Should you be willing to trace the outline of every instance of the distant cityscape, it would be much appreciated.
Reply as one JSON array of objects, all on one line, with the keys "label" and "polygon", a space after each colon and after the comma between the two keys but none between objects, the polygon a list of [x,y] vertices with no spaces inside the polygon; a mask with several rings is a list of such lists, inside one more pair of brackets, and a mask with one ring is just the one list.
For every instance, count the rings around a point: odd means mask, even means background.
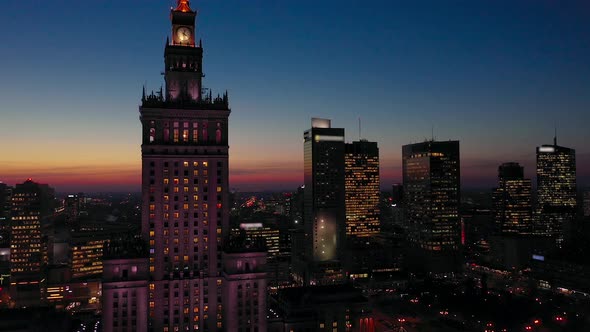
[{"label": "distant cityscape", "polygon": [[525,178],[524,167],[510,159],[499,164],[497,186],[488,190],[463,190],[461,183],[461,141],[428,140],[401,146],[403,181],[381,190],[379,143],[362,139],[346,143],[345,130],[332,125],[339,119],[311,118],[310,128],[301,128],[304,172],[301,186],[286,192],[242,192],[230,190],[229,139],[230,97],[227,92],[216,94],[203,86],[203,46],[195,36],[196,13],[187,0],[179,0],[170,12],[171,34],[165,45],[164,87],[158,91],[143,90],[139,110],[141,125],[142,178],[141,193],[57,193],[51,184],[38,183],[35,176],[13,185],[0,183],[0,331],[218,331],[257,332],[356,331],[360,332],[403,331],[590,331],[590,189],[576,185],[576,150],[561,145],[556,134],[551,143],[530,147],[536,154],[536,179]]}]

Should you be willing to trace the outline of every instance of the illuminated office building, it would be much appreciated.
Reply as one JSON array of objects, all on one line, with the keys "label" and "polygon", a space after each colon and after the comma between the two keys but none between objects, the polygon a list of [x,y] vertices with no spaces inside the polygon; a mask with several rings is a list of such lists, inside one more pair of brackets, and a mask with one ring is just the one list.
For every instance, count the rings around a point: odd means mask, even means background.
[{"label": "illuminated office building", "polygon": [[81,193],[77,194],[69,194],[64,200],[64,211],[66,218],[66,222],[69,224],[75,223],[80,215],[80,214],[84,207],[84,195]]},{"label": "illuminated office building", "polygon": [[10,225],[11,203],[12,188],[6,184],[0,182],[0,248],[9,248]]},{"label": "illuminated office building", "polygon": [[555,239],[557,245],[561,245],[564,238],[564,227],[571,223],[575,217],[576,213],[576,201],[577,197],[576,184],[576,169],[575,150],[557,145],[557,138],[554,138],[554,145],[543,145],[537,148],[537,195],[538,203],[537,207],[538,219],[538,223],[536,229],[538,233],[550,236]]},{"label": "illuminated office building", "polygon": [[103,271],[103,247],[107,241],[105,238],[77,238],[72,240],[71,247],[71,270],[73,278],[84,278],[100,276]]},{"label": "illuminated office building", "polygon": [[262,241],[264,244],[268,253],[268,258],[273,258],[279,255],[280,251],[280,238],[279,229],[262,223],[248,222],[250,223],[241,223],[238,228],[232,230],[232,235],[237,236],[243,232],[243,233],[248,241]]},{"label": "illuminated office building", "polygon": [[370,142],[363,140],[345,145],[345,170],[346,236],[371,236],[379,233],[380,226],[379,215],[380,186],[379,173],[379,150],[376,142]]},{"label": "illuminated office building", "polygon": [[408,238],[411,248],[411,256],[416,255],[415,259],[407,259],[418,264],[412,268],[420,269],[424,272],[442,273],[455,272],[460,263],[461,235],[461,228],[459,212],[460,200],[460,158],[458,141],[426,141],[426,142],[407,145],[403,146],[402,154],[403,160],[403,182],[405,206],[407,212],[408,232]]},{"label": "illuminated office building", "polygon": [[303,225],[298,225],[303,233],[296,237],[304,243],[296,245],[297,259],[302,258],[302,263],[298,268],[298,278],[304,284],[331,283],[341,279],[342,275],[340,258],[346,231],[345,214],[345,156],[344,129],[340,128],[331,128],[331,120],[312,118],[312,128],[304,132],[304,216]]},{"label": "illuminated office building", "polygon": [[530,234],[533,230],[532,193],[531,179],[524,179],[524,168],[517,163],[505,163],[500,165],[498,170],[499,178],[499,186],[495,188],[493,193],[494,217],[497,232],[501,234]]},{"label": "illuminated office building", "polygon": [[42,274],[43,267],[47,262],[47,252],[46,241],[42,232],[42,221],[53,214],[54,190],[45,184],[39,184],[29,179],[23,183],[15,186],[11,200],[12,204],[10,268],[11,280],[10,287],[11,297],[17,307],[32,306],[40,305],[42,288],[41,282],[44,278]]}]

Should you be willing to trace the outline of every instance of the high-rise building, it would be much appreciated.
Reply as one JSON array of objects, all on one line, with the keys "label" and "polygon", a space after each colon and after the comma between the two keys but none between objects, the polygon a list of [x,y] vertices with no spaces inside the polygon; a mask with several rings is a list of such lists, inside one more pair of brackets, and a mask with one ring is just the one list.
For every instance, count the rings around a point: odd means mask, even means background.
[{"label": "high-rise building", "polygon": [[143,130],[142,155],[142,235],[149,244],[149,306],[150,328],[156,331],[210,331],[223,330],[223,313],[221,299],[221,250],[222,240],[228,233],[229,208],[228,163],[228,119],[230,112],[227,94],[213,98],[211,92],[205,94],[202,84],[203,70],[202,63],[203,49],[200,42],[195,37],[195,20],[197,13],[191,9],[188,0],[178,0],[176,8],[171,8],[172,38],[167,41],[164,54],[165,66],[165,90],[143,96],[140,111]]},{"label": "high-rise building", "polygon": [[426,141],[426,142],[407,145],[403,146],[403,182],[405,206],[407,212],[408,232],[408,238],[411,248],[410,256],[416,255],[416,259],[407,260],[419,264],[411,268],[419,269],[423,272],[442,273],[455,272],[460,264],[461,234],[461,227],[459,211],[460,201],[460,164],[459,141]]},{"label": "high-rise building", "polygon": [[312,122],[312,128],[304,132],[304,218],[302,227],[303,235],[296,238],[304,240],[304,245],[297,246],[303,253],[305,272],[298,272],[300,280],[305,284],[329,283],[343,278],[339,261],[345,235],[345,155],[344,128],[331,128],[331,120],[314,118]]},{"label": "high-rise building", "polygon": [[280,249],[280,240],[279,229],[273,225],[265,225],[264,223],[256,222],[243,222],[245,223],[240,223],[239,228],[233,228],[231,232],[233,236],[237,236],[243,233],[247,241],[262,241],[264,244],[269,257],[275,257],[279,255]]},{"label": "high-rise building", "polygon": [[11,202],[12,188],[6,184],[0,182],[0,248],[9,248],[10,226]]},{"label": "high-rise building", "polygon": [[379,163],[379,150],[376,142],[369,142],[365,140],[361,140],[345,145],[345,190],[346,212],[346,236],[369,236],[378,234],[380,227],[379,214],[380,192]]},{"label": "high-rise building", "polygon": [[71,224],[75,223],[80,215],[80,214],[84,207],[84,196],[83,192],[78,194],[69,194],[64,200],[64,210],[66,219],[66,223]]},{"label": "high-rise building", "polygon": [[42,222],[53,214],[54,208],[54,190],[45,184],[39,184],[29,179],[23,183],[15,186],[12,197],[10,270],[11,276],[11,297],[17,307],[33,306],[40,305],[43,275],[42,276],[43,267],[47,262],[47,249],[45,236],[42,231]]},{"label": "high-rise building", "polygon": [[583,197],[583,213],[584,217],[590,217],[590,191],[585,191]]},{"label": "high-rise building", "polygon": [[406,223],[404,203],[403,196],[403,185],[400,183],[396,183],[392,185],[392,194],[390,203],[392,218],[393,225],[400,227],[407,227]]},{"label": "high-rise building", "polygon": [[524,168],[517,163],[505,163],[500,165],[498,170],[499,184],[493,191],[494,216],[497,232],[501,234],[530,234],[533,230],[532,191],[531,179],[524,179]]},{"label": "high-rise building", "polygon": [[575,217],[576,213],[576,201],[577,197],[576,184],[576,171],[575,150],[557,145],[557,139],[555,136],[553,145],[543,145],[536,148],[537,156],[537,195],[538,203],[537,207],[538,221],[536,229],[537,233],[548,235],[555,239],[557,245],[560,246],[564,238],[564,227],[568,227]]}]

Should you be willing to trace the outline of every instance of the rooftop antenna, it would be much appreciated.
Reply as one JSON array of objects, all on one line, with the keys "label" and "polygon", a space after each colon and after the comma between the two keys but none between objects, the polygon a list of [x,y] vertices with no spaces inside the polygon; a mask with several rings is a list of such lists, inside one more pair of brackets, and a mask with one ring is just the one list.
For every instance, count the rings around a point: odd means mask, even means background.
[{"label": "rooftop antenna", "polygon": [[434,127],[432,124],[431,129],[431,140],[434,141]]},{"label": "rooftop antenna", "polygon": [[358,118],[359,138],[359,142],[362,138],[361,131],[361,117]]},{"label": "rooftop antenna", "polygon": [[554,146],[557,146],[557,128],[555,125],[554,132]]}]

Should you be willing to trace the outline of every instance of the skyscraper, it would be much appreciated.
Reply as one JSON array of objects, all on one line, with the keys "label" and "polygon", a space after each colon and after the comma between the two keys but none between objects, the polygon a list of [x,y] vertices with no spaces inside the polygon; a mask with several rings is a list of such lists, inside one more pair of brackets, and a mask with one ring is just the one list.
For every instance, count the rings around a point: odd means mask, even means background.
[{"label": "skyscraper", "polygon": [[561,245],[564,238],[564,226],[568,226],[574,219],[576,212],[576,201],[577,197],[576,184],[576,171],[575,150],[557,145],[557,139],[555,136],[553,145],[543,145],[536,148],[537,160],[537,191],[538,203],[537,207],[538,219],[537,232],[543,234],[553,237],[557,245]]},{"label": "skyscraper", "polygon": [[531,179],[524,179],[524,168],[517,163],[505,163],[500,165],[498,171],[499,183],[498,187],[494,189],[493,197],[494,211],[494,216],[497,232],[503,234],[528,234],[532,232],[533,226],[532,199],[531,193],[532,189]]},{"label": "skyscraper", "polygon": [[342,275],[339,263],[345,232],[345,157],[344,128],[331,128],[331,120],[312,118],[312,128],[304,132],[304,198],[303,245],[298,247],[302,249],[306,268],[302,278],[305,284],[331,282],[340,279]]},{"label": "skyscraper", "polygon": [[379,217],[380,184],[379,175],[379,150],[376,142],[369,142],[365,140],[345,144],[345,181],[346,215],[346,236],[371,236],[379,233],[380,226]]},{"label": "skyscraper", "polygon": [[12,188],[5,184],[0,182],[0,248],[9,248],[10,225],[11,203]]},{"label": "skyscraper", "polygon": [[418,262],[414,269],[421,269],[425,272],[443,273],[456,271],[459,264],[461,241],[461,229],[459,212],[460,198],[460,158],[458,141],[426,141],[426,142],[407,145],[403,146],[402,152],[403,162],[403,182],[405,205],[407,212],[407,219],[409,226],[408,233],[411,249],[410,256],[416,255],[416,259],[407,259],[411,262]]},{"label": "skyscraper", "polygon": [[195,20],[197,13],[191,9],[188,0],[178,0],[176,7],[171,10],[172,38],[167,41],[164,54],[165,66],[165,91],[144,95],[139,109],[143,131],[142,154],[142,235],[149,244],[149,307],[150,327],[156,331],[206,331],[223,330],[223,311],[221,301],[221,251],[222,239],[228,232],[228,147],[228,119],[230,112],[227,94],[213,98],[212,93],[203,93],[202,79],[203,75],[202,61],[203,49],[195,37]]},{"label": "skyscraper", "polygon": [[39,184],[29,179],[23,183],[15,186],[12,197],[10,270],[11,276],[10,290],[12,299],[17,307],[40,305],[42,286],[42,268],[47,262],[47,246],[42,233],[42,221],[52,215],[54,206],[54,190],[45,184]]},{"label": "skyscraper", "polygon": [[583,216],[586,217],[590,217],[590,191],[585,191],[583,195]]}]

